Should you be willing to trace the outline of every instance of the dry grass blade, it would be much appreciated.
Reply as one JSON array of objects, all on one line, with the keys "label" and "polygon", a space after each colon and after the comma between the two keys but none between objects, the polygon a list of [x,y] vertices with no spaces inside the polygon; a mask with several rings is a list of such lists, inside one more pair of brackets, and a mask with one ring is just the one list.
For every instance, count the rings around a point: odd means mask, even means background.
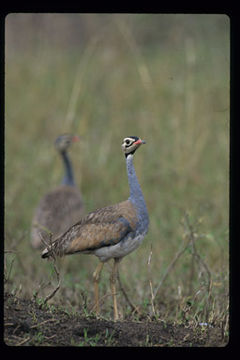
[{"label": "dry grass blade", "polygon": [[154,296],[154,300],[156,296],[163,283],[176,264],[177,262],[186,250],[188,247],[191,241],[191,239],[189,239],[186,244],[183,245],[185,246],[181,246],[180,250],[177,252],[174,258],[167,268],[160,282],[155,291]]},{"label": "dry grass blade", "polygon": [[56,255],[53,247],[52,240],[52,235],[54,235],[50,232],[48,232],[49,238],[49,242],[46,242],[43,238],[41,234],[40,233],[41,239],[41,240],[47,248],[47,249],[51,255],[50,254],[50,258],[52,258],[53,262],[53,268],[57,278],[57,285],[50,294],[46,296],[43,302],[43,305],[45,305],[56,293],[59,290],[61,281],[60,277],[60,273],[57,267],[56,262]]},{"label": "dry grass blade", "polygon": [[83,77],[86,72],[86,68],[89,62],[89,60],[97,43],[98,37],[94,37],[90,42],[85,51],[82,58],[81,62],[79,63],[77,71],[70,98],[67,113],[65,122],[70,128],[72,124],[75,116],[77,103],[82,85],[82,81]]},{"label": "dry grass blade", "polygon": [[16,346],[20,346],[24,344],[30,340],[30,337],[26,337],[28,338],[21,340],[18,344],[17,342]]},{"label": "dry grass blade", "polygon": [[149,283],[151,295],[151,303],[153,314],[156,315],[156,313],[154,305],[154,298],[152,282],[151,277],[151,271],[150,267],[152,256],[152,243],[151,245],[150,252],[147,264],[148,265],[148,269]]},{"label": "dry grass blade", "polygon": [[[7,283],[9,281],[11,273],[13,266],[13,264],[15,260],[15,258],[12,258],[10,264],[8,272],[7,271],[7,267],[5,263],[4,266],[4,283]],[[11,253],[16,253],[13,251],[5,251],[6,254]]]},{"label": "dry grass blade", "polygon": [[45,320],[37,324],[31,326],[31,329],[36,328],[45,324],[52,321],[55,322],[57,321],[57,319],[51,318],[46,320]]},{"label": "dry grass blade", "polygon": [[199,264],[204,270],[207,276],[207,293],[209,293],[211,288],[211,273],[207,265],[197,250],[195,242],[198,237],[198,235],[194,229],[193,225],[190,223],[189,216],[186,212],[184,216],[184,221],[185,231],[190,241],[192,248],[192,256],[197,260]]},{"label": "dry grass blade", "polygon": [[194,259],[196,259],[197,260],[199,265],[203,267],[205,272],[207,275],[207,292],[208,296],[209,296],[211,288],[211,273],[207,265],[202,258],[198,252],[195,244],[195,240],[196,240],[198,236],[194,230],[193,225],[191,225],[189,220],[189,216],[186,212],[184,215],[184,220],[183,224],[185,228],[185,232],[184,237],[186,237],[187,241],[180,249],[176,254],[174,258],[167,268],[156,290],[155,289],[154,298],[155,298],[161,287],[163,283],[176,264],[177,262],[184,253],[189,246],[191,245],[192,249],[192,260],[190,270],[190,286],[191,286],[194,274]]},{"label": "dry grass blade", "polygon": [[125,299],[131,308],[133,312],[135,312],[140,313],[139,309],[132,303],[127,294],[124,288],[120,279],[119,271],[117,271],[117,277],[119,284],[120,289],[123,294],[125,298]]},{"label": "dry grass blade", "polygon": [[127,24],[118,17],[115,17],[115,22],[119,30],[129,47],[133,54],[135,59],[138,72],[143,85],[145,88],[147,92],[152,90],[153,88],[153,83],[152,78],[138,46],[132,33]]},{"label": "dry grass blade", "polygon": [[55,273],[57,277],[57,285],[53,291],[48,295],[45,298],[43,302],[43,306],[44,305],[52,298],[53,298],[53,297],[59,289],[60,287],[61,282],[60,275],[60,274],[57,268],[55,261],[55,259],[52,261],[54,261],[54,265],[53,266]]}]

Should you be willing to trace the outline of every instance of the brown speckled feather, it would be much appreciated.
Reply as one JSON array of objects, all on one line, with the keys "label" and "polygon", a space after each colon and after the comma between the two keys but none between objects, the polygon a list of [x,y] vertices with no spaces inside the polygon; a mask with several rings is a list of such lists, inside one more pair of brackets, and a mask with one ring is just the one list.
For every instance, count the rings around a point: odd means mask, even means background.
[{"label": "brown speckled feather", "polygon": [[[74,225],[67,231],[53,242],[52,247],[55,253],[60,256],[81,252],[89,252],[98,248],[116,244],[122,240],[129,232],[135,231],[137,220],[137,216],[135,208],[129,200],[127,200],[118,204],[99,209],[90,213]],[[49,256],[49,253],[45,253],[45,257]]]},{"label": "brown speckled feather", "polygon": [[81,195],[79,191],[76,187],[64,185],[60,185],[60,186],[46,194],[41,200],[35,212],[32,224],[31,238],[32,246],[36,248],[44,248],[41,238],[47,243],[49,239],[48,230],[52,233],[55,238],[67,230],[71,226],[76,223],[83,214],[83,204]]}]

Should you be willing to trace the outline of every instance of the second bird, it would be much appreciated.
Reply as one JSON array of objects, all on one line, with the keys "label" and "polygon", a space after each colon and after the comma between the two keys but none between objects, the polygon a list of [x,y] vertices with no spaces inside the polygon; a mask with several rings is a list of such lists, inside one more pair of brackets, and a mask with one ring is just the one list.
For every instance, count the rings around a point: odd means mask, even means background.
[{"label": "second bird", "polygon": [[65,134],[58,137],[55,142],[55,146],[61,157],[63,162],[65,173],[61,185],[50,191],[41,199],[39,204],[35,211],[32,223],[31,236],[31,243],[34,248],[38,249],[42,249],[45,243],[49,243],[49,232],[53,234],[53,237],[58,236],[79,220],[83,214],[83,203],[81,194],[75,185],[72,165],[68,153],[69,148],[73,142],[79,141],[79,137],[68,134]]}]

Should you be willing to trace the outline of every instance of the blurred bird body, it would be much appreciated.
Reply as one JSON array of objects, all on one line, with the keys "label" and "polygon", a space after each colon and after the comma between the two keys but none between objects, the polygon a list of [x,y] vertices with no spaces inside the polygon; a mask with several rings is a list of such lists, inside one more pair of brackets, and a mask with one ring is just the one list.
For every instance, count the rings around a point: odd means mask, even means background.
[{"label": "blurred bird body", "polygon": [[65,231],[78,220],[83,214],[83,203],[81,194],[75,185],[74,180],[74,176],[72,166],[69,158],[67,152],[68,147],[71,145],[72,141],[77,141],[77,138],[70,135],[63,135],[58,137],[55,143],[57,149],[63,161],[65,172],[65,174],[61,185],[49,192],[41,199],[39,204],[35,211],[32,223],[31,236],[31,243],[34,248],[40,249],[44,249],[44,243],[49,243],[49,235],[53,233],[53,237],[58,236]]}]

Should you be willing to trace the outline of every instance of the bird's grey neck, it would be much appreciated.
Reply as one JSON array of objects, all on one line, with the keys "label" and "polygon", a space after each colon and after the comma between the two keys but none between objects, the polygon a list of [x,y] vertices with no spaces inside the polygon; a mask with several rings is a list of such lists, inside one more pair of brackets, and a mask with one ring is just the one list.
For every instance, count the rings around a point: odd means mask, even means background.
[{"label": "bird's grey neck", "polygon": [[72,167],[71,162],[68,156],[66,151],[62,151],[61,154],[63,161],[64,165],[65,173],[64,177],[62,181],[62,185],[66,185],[73,186],[75,185],[74,181],[74,177]]},{"label": "bird's grey neck", "polygon": [[142,191],[137,178],[134,167],[133,162],[133,156],[134,155],[130,154],[126,156],[126,163],[128,179],[130,190],[130,195],[129,199],[137,205],[139,203],[145,203]]}]

